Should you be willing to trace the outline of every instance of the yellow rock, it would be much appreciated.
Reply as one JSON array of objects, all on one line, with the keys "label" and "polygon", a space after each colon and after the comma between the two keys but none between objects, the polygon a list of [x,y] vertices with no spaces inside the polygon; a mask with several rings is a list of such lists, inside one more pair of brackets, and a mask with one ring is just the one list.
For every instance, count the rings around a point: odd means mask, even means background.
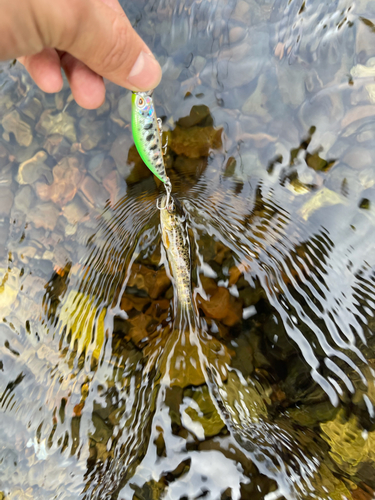
[{"label": "yellow rock", "polygon": [[99,358],[104,339],[104,321],[106,309],[102,310],[99,315],[95,304],[93,298],[88,297],[81,293],[76,291],[70,291],[62,307],[59,317],[61,331],[65,326],[67,333],[71,332],[71,346],[72,348],[77,340],[78,344],[77,350],[79,355],[85,350],[87,350],[92,343],[93,349],[92,355],[95,359]]},{"label": "yellow rock", "polygon": [[321,189],[304,204],[300,210],[300,214],[304,220],[308,220],[311,215],[316,211],[324,207],[331,206],[342,203],[346,203],[346,199],[342,196],[335,192],[325,187]]}]

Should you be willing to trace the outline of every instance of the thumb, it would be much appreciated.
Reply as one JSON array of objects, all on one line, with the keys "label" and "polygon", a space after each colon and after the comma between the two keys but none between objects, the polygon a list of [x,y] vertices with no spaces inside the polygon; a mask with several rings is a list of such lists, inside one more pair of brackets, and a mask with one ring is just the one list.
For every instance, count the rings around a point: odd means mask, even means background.
[{"label": "thumb", "polygon": [[92,70],[103,77],[117,84],[133,90],[147,90],[155,88],[159,84],[161,77],[161,69],[158,63],[147,46],[135,31],[118,3],[111,0],[59,0],[59,2],[50,2],[50,0],[33,0],[38,10],[34,15],[40,18],[40,4],[43,3],[46,7],[45,13],[38,27],[43,38],[43,45],[65,51],[84,63]]}]

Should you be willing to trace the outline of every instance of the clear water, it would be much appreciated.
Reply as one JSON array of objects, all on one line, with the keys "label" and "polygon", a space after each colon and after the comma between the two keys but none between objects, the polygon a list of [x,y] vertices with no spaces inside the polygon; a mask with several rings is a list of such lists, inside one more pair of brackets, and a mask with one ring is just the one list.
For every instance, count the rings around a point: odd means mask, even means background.
[{"label": "clear water", "polygon": [[73,103],[67,84],[59,95],[42,95],[19,65],[2,64],[0,78],[0,499],[222,499],[372,499],[375,495],[375,344],[374,340],[375,268],[374,234],[375,214],[375,4],[370,1],[199,1],[124,2],[124,10],[163,66],[163,80],[153,96],[168,139],[168,168],[177,198],[183,203],[190,235],[194,297],[200,316],[200,330],[175,321],[174,294],[161,241],[156,201],[162,190],[137,156],[130,132],[130,93],[108,83],[106,103],[97,111],[84,111]]}]

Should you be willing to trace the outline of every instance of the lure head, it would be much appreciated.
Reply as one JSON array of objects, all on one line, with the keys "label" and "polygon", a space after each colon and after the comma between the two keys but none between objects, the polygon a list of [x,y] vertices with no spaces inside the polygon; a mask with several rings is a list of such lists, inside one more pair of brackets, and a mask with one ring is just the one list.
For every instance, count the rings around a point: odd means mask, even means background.
[{"label": "lure head", "polygon": [[132,92],[132,103],[133,111],[141,116],[146,119],[152,117],[154,109],[152,97],[153,91],[139,92]]},{"label": "lure head", "polygon": [[149,169],[164,183],[168,180],[165,169],[165,164],[163,155],[160,130],[155,112],[152,96],[153,90],[146,92],[132,92],[132,115],[131,119],[132,125],[132,129],[135,145],[142,159]]}]

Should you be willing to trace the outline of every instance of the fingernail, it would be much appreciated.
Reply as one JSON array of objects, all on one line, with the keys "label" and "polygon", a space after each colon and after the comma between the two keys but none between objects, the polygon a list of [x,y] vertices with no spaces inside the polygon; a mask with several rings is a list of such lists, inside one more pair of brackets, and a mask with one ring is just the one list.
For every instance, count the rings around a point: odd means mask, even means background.
[{"label": "fingernail", "polygon": [[135,90],[150,90],[155,88],[160,82],[162,74],[161,68],[159,64],[153,56],[142,51],[138,57],[127,79],[130,87]]}]

